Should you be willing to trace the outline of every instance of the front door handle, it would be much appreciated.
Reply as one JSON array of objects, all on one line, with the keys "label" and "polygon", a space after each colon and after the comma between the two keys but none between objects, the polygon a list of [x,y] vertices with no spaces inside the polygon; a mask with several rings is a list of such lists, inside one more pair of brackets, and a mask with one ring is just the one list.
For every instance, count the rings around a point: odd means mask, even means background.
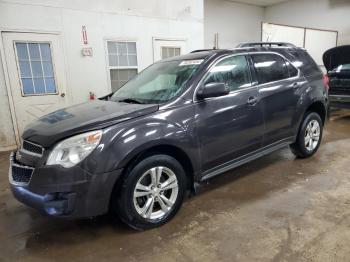
[{"label": "front door handle", "polygon": [[247,104],[251,106],[255,106],[257,104],[258,100],[258,98],[256,97],[249,97],[247,103]]},{"label": "front door handle", "polygon": [[298,89],[300,86],[301,85],[297,82],[294,82],[296,83],[292,83],[294,84],[292,85],[294,89]]}]

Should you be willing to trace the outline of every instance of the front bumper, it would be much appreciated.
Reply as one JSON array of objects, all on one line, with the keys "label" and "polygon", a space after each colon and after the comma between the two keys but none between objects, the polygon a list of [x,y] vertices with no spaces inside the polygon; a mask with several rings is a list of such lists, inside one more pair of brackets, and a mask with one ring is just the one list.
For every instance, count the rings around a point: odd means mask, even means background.
[{"label": "front bumper", "polygon": [[[75,218],[91,217],[108,213],[110,197],[116,181],[122,173],[121,169],[112,172],[97,174],[90,174],[78,166],[70,168],[65,168],[58,166],[51,166],[29,167],[22,164],[16,160],[16,153],[12,152],[10,158],[9,180],[11,190],[16,199],[25,204],[45,214],[58,217]],[[26,171],[26,169],[32,169],[32,173],[28,179],[24,179],[26,182],[18,181],[18,173],[22,171]]]},{"label": "front bumper", "polygon": [[339,108],[350,108],[350,96],[346,95],[329,95],[330,106],[332,107]]}]

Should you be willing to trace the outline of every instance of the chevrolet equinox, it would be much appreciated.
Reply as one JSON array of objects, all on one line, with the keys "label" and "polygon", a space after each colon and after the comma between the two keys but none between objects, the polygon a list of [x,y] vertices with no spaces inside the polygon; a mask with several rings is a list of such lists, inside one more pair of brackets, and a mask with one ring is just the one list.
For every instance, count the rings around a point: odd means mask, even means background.
[{"label": "chevrolet equinox", "polygon": [[104,214],[110,211],[131,227],[141,230],[157,227],[169,221],[179,210],[187,190],[194,191],[203,182],[236,167],[289,145],[293,153],[300,158],[311,157],[319,149],[328,106],[328,90],[322,72],[305,50],[286,43],[245,43],[232,50],[198,50],[186,55],[170,58],[151,65],[112,94],[98,100],[68,107],[44,116],[27,126],[22,135],[22,145],[18,151],[11,153],[10,160],[9,181],[14,196],[23,203],[51,216],[70,218],[91,217]]}]

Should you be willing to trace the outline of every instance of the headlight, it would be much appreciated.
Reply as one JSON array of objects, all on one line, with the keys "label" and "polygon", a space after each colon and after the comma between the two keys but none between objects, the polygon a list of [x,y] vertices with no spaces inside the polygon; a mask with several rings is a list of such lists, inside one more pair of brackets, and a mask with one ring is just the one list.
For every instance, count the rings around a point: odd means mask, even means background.
[{"label": "headlight", "polygon": [[80,162],[88,156],[98,145],[101,139],[102,135],[102,130],[95,131],[89,132],[71,137],[61,142],[55,146],[53,150],[50,154],[47,161],[46,165],[60,165],[66,168],[72,167]]}]

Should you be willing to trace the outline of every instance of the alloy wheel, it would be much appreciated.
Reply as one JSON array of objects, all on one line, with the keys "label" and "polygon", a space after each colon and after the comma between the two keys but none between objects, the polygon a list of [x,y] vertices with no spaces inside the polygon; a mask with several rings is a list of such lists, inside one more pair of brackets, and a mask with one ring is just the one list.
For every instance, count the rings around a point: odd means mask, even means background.
[{"label": "alloy wheel", "polygon": [[312,120],[307,126],[306,130],[305,131],[305,135],[304,140],[306,149],[310,151],[313,151],[318,145],[320,138],[321,131],[319,122],[315,120]]},{"label": "alloy wheel", "polygon": [[178,181],[176,176],[174,172],[170,169],[166,167],[162,166],[157,166],[146,171],[140,178],[137,182],[134,191],[133,196],[133,200],[135,208],[138,214],[144,218],[152,220],[161,218],[168,214],[172,208],[176,201],[178,194]]}]

